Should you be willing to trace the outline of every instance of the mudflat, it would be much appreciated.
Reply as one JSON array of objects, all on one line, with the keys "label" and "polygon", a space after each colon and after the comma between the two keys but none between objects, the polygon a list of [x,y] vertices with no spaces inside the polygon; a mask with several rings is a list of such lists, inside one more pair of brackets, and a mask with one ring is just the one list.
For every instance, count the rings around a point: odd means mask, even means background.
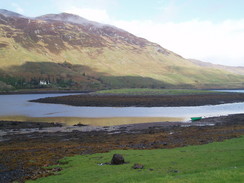
[{"label": "mudflat", "polygon": [[118,107],[126,107],[130,106],[145,107],[163,107],[170,106],[168,107],[179,106],[191,106],[210,105],[214,105],[218,104],[240,102],[244,102],[244,93],[214,93],[210,94],[205,94],[183,95],[149,95],[144,96],[140,95],[125,95],[103,94],[89,94],[75,95],[56,97],[51,97],[34,100],[31,102],[49,103],[60,104],[64,104],[76,106],[95,106]]}]

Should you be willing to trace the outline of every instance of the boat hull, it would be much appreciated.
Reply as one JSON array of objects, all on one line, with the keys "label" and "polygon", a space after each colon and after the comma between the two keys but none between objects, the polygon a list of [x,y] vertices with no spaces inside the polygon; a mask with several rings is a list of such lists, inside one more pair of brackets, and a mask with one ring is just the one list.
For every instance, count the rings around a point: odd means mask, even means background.
[{"label": "boat hull", "polygon": [[202,117],[191,117],[191,120],[194,121],[198,121],[202,119]]}]

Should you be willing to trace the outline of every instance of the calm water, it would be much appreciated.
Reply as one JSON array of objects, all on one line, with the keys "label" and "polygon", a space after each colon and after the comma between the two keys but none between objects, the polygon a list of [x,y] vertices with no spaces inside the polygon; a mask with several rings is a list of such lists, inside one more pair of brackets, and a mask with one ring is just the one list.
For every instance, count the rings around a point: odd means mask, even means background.
[{"label": "calm water", "polygon": [[235,92],[240,93],[244,93],[244,90],[212,90],[215,91],[228,92]]},{"label": "calm water", "polygon": [[[32,121],[35,118],[49,118],[53,119],[56,118],[60,120],[61,118],[72,119],[72,120],[80,118],[87,119],[91,119],[92,123],[97,125],[99,123],[94,121],[94,119],[103,119],[110,118],[116,119],[117,122],[119,118],[127,118],[125,119],[134,118],[153,118],[161,120],[157,117],[166,118],[166,122],[170,120],[167,118],[181,118],[186,120],[193,116],[205,116],[205,117],[231,114],[244,113],[244,103],[236,103],[216,105],[201,106],[187,107],[80,107],[57,104],[45,104],[29,102],[27,101],[30,100],[47,97],[70,95],[71,94],[24,94],[20,95],[0,95],[0,119],[18,119],[31,118]],[[244,90],[242,90],[238,92],[244,92]]]}]

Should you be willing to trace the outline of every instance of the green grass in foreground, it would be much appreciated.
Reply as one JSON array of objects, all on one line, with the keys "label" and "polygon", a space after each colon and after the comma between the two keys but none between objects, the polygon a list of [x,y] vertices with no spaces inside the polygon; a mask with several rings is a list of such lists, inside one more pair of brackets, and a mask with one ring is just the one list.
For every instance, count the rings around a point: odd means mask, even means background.
[{"label": "green grass in foreground", "polygon": [[[33,182],[48,183],[108,183],[140,183],[138,182],[149,183],[161,182],[168,183],[225,183],[244,182],[244,137],[233,139],[222,142],[198,146],[190,146],[182,148],[149,150],[120,150],[107,153],[69,157],[61,160],[63,170],[56,175],[39,179]],[[111,158],[114,153],[119,153],[123,155],[128,164],[120,165],[107,165],[99,166],[100,163],[110,162]],[[135,163],[139,163],[144,164],[144,169],[136,170],[131,168]]]},{"label": "green grass in foreground", "polygon": [[96,93],[105,94],[119,94],[136,95],[184,95],[201,94],[205,94],[216,93],[220,93],[216,91],[205,90],[181,89],[158,89],[140,88],[134,88],[132,89],[120,89],[104,90],[96,92]]}]

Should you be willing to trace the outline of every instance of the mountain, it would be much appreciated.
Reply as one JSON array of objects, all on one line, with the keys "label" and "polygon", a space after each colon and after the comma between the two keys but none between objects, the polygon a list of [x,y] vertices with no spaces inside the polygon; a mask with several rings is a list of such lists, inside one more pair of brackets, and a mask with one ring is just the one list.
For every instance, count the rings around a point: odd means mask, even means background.
[{"label": "mountain", "polygon": [[[221,88],[226,87],[235,88],[239,88],[243,87],[243,75],[237,74],[221,68],[204,67],[189,60],[185,59],[179,55],[145,39],[136,36],[128,32],[110,25],[106,25],[85,19],[76,15],[66,13],[56,14],[49,14],[34,18],[30,18],[5,10],[0,10],[0,81],[13,88],[58,87],[90,89],[130,87],[184,88]],[[40,86],[45,80],[47,84]]]}]

